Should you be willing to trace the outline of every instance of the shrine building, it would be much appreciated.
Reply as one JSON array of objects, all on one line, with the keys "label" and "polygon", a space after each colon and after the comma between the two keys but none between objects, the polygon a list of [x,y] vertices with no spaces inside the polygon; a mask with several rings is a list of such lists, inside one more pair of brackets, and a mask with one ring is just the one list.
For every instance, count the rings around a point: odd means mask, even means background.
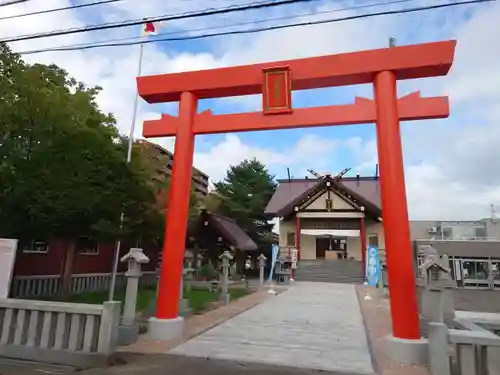
[{"label": "shrine building", "polygon": [[287,249],[295,248],[299,249],[299,259],[304,260],[324,259],[328,260],[347,259],[361,261],[365,258],[363,249],[370,245],[376,245],[381,251],[381,256],[385,258],[385,249],[380,196],[380,181],[378,176],[366,177],[335,177],[327,175],[321,178],[313,179],[312,178],[279,180],[279,184],[266,209],[266,214],[279,220],[279,237],[280,253],[287,252]]}]

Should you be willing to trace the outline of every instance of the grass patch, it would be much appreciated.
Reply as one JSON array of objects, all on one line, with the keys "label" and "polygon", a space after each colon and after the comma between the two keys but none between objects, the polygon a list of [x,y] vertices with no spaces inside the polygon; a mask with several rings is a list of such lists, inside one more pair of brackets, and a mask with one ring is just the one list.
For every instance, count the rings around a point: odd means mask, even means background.
[{"label": "grass patch", "polygon": [[[84,293],[70,296],[69,302],[77,303],[96,304],[101,304],[108,301],[108,291],[101,291],[97,292]],[[141,311],[145,309],[149,306],[150,301],[156,296],[156,289],[147,288],[139,290],[136,306],[136,311]],[[125,298],[125,289],[116,289],[114,297],[115,301],[120,301],[122,310],[123,310]]]},{"label": "grass patch", "polygon": [[[184,298],[189,299],[189,305],[193,312],[197,314],[201,313],[207,309],[211,303],[218,301],[221,292],[212,292],[212,293],[205,289],[192,289],[184,293]],[[102,291],[98,292],[85,293],[71,296],[68,302],[91,304],[101,304],[108,300],[108,291]],[[151,302],[156,296],[156,288],[141,288],[139,290],[136,308],[137,311],[142,311],[148,308]],[[250,290],[243,288],[230,288],[229,293],[232,301],[252,293]],[[125,289],[117,289],[115,293],[115,300],[121,302],[121,307],[123,311],[125,295]]]},{"label": "grass patch", "polygon": [[249,289],[245,288],[234,288],[229,290],[229,294],[230,294],[232,300],[234,300],[245,296],[251,293],[251,292]]},{"label": "grass patch", "polygon": [[[192,289],[191,291],[187,291],[184,295],[189,301],[189,305],[193,312],[198,314],[206,310],[210,303],[218,301],[220,296],[220,292],[212,292],[212,293],[207,290],[201,289]],[[244,296],[250,294],[250,290],[242,288],[233,288],[229,289],[230,299],[235,300]]]},{"label": "grass patch", "polygon": [[194,313],[200,313],[206,309],[207,309],[209,304],[218,300],[219,294],[215,292],[211,293],[207,290],[199,289],[194,289],[185,292],[184,297],[188,299],[190,307]]}]

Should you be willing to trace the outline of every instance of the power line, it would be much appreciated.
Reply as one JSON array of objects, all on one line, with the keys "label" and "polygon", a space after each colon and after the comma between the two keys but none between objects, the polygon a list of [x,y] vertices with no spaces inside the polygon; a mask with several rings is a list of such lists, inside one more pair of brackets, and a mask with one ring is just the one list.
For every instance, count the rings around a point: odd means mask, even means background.
[{"label": "power line", "polygon": [[94,25],[78,28],[55,30],[48,32],[29,34],[13,37],[1,38],[0,42],[6,43],[50,37],[80,33],[92,31],[96,31],[140,25],[149,22],[158,22],[200,17],[213,15],[224,14],[249,10],[266,8],[298,3],[317,1],[318,0],[273,0],[262,2],[255,2],[239,5],[220,8],[210,8],[200,11],[192,11],[179,14],[137,19],[117,22]]},{"label": "power line", "polygon": [[[242,22],[230,24],[210,26],[201,28],[193,29],[162,33],[150,37],[156,42],[160,36],[175,35],[218,29],[225,29],[237,26],[251,25],[256,24],[292,19],[307,17],[315,15],[320,15],[336,13],[340,12],[370,8],[412,2],[418,0],[393,0],[389,1],[353,6],[323,11],[316,11],[288,16],[269,18],[261,20]],[[135,37],[125,37],[76,44],[64,45],[56,48],[72,48],[93,45],[97,45],[101,43],[119,42],[135,40],[143,40],[143,37],[133,36]]]},{"label": "power line", "polygon": [[10,0],[12,1],[8,1],[6,2],[0,3],[0,7],[8,6],[25,2],[29,1],[27,0]]},{"label": "power line", "polygon": [[151,40],[142,40],[133,42],[119,43],[106,43],[93,45],[89,45],[77,47],[58,47],[18,52],[18,54],[23,55],[46,52],[67,51],[83,50],[106,47],[116,47],[163,42],[181,41],[201,39],[220,36],[224,36],[256,33],[302,26],[308,26],[322,24],[326,24],[380,16],[400,14],[411,13],[463,5],[493,2],[497,0],[469,0],[467,1],[419,7],[396,10],[371,13],[338,18],[314,21],[271,26],[267,27],[232,31],[181,37],[171,38],[162,38]]},{"label": "power line", "polygon": [[[98,1],[90,3],[81,4],[63,7],[47,9],[43,10],[30,12],[26,13],[12,15],[8,16],[0,17],[0,21],[4,20],[13,19],[30,16],[58,12],[62,11],[78,9],[88,7],[123,1],[124,0],[101,0],[103,1]],[[20,2],[24,2],[28,0],[23,0],[19,1],[16,1],[16,3]],[[11,4],[6,4],[9,5]]]}]

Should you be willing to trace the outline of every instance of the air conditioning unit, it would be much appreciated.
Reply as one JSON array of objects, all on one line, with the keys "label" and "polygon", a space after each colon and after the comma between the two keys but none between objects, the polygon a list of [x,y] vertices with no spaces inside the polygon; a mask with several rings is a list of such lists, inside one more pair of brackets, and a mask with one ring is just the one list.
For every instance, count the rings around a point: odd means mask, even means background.
[{"label": "air conditioning unit", "polygon": [[428,228],[428,233],[435,233],[433,234],[437,233],[438,230],[437,229],[439,228],[435,227],[432,227]]}]

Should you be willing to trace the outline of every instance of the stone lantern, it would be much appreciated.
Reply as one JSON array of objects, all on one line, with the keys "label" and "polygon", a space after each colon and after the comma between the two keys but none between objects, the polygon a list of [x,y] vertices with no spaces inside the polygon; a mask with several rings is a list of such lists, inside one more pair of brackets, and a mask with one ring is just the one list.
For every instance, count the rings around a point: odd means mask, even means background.
[{"label": "stone lantern", "polygon": [[266,264],[267,258],[262,254],[260,254],[258,258],[259,262],[259,278],[260,286],[263,286],[264,284],[264,268]]},{"label": "stone lantern", "polygon": [[454,316],[452,289],[455,285],[450,275],[449,262],[447,256],[440,257],[436,250],[431,246],[426,248],[427,253],[423,262],[419,268],[420,273],[419,286],[423,288],[422,293],[422,325],[426,325],[427,336],[429,339],[429,350],[428,354],[429,366],[433,374],[450,374],[448,351],[448,327],[446,321],[452,323]]},{"label": "stone lantern", "polygon": [[142,264],[149,263],[149,258],[143,253],[143,249],[139,248],[131,248],[129,252],[120,259],[121,262],[128,262],[128,269],[125,275],[127,278],[126,292],[123,313],[119,327],[119,335],[118,339],[120,345],[129,345],[137,341],[139,330],[135,317],[136,313],[136,305],[138,293],[139,281],[142,275]]},{"label": "stone lantern", "polygon": [[230,251],[224,251],[224,253],[219,257],[222,261],[222,269],[221,290],[222,288],[221,300],[224,305],[228,304],[230,299],[230,296],[228,292],[229,277],[229,270],[230,262],[233,258],[233,256],[228,252]]}]

